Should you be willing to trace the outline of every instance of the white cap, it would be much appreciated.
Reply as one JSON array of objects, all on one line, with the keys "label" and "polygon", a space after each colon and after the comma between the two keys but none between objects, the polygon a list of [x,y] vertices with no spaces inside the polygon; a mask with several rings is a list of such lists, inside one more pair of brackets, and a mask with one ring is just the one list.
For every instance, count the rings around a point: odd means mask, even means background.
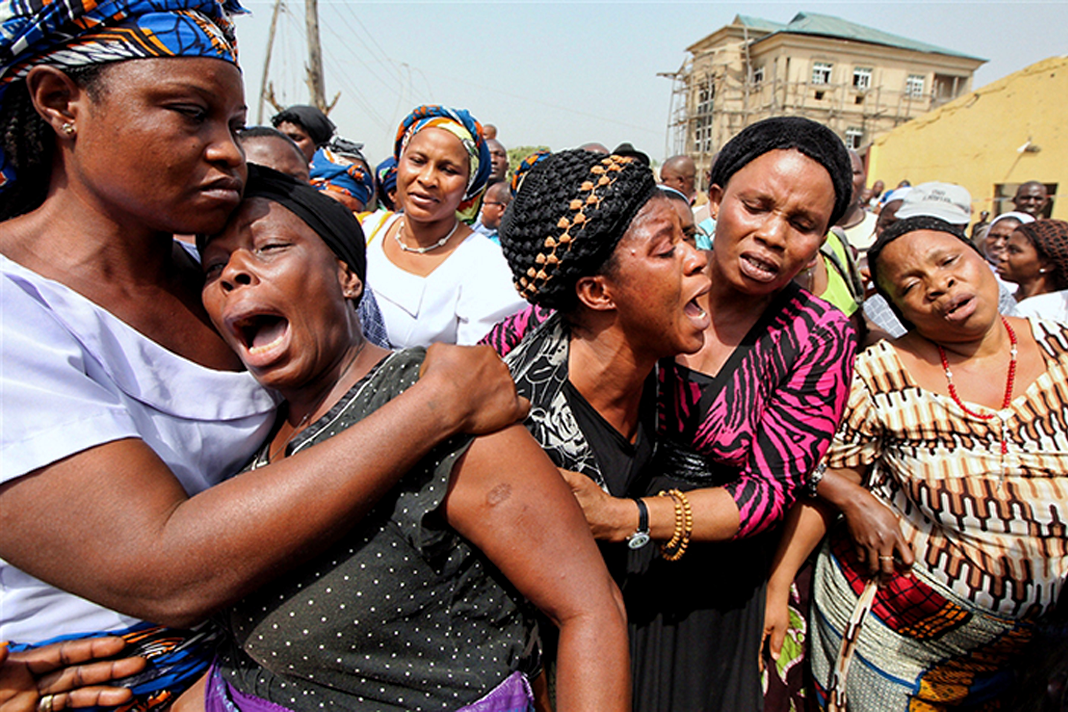
[{"label": "white cap", "polygon": [[903,199],[903,203],[895,215],[898,220],[921,216],[934,217],[955,225],[967,225],[971,219],[971,197],[967,189],[959,185],[939,182],[929,182],[914,187]]}]

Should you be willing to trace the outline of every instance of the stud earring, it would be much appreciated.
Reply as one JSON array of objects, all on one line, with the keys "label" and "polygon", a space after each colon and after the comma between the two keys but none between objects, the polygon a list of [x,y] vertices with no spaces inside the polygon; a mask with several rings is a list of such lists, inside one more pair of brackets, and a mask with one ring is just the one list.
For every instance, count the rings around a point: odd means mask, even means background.
[{"label": "stud earring", "polygon": [[74,124],[71,122],[66,122],[62,124],[61,129],[67,136],[73,136],[76,130]]}]

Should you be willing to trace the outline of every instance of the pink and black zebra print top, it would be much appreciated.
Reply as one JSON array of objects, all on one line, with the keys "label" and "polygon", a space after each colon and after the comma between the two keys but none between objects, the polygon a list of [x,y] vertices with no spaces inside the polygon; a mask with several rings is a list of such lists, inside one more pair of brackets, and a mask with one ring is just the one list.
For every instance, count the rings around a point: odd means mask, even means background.
[{"label": "pink and black zebra print top", "polygon": [[667,360],[661,364],[658,431],[666,448],[680,447],[693,450],[707,465],[707,483],[693,473],[683,479],[694,485],[721,485],[730,493],[741,515],[737,539],[759,533],[781,520],[814,466],[823,458],[831,443],[848,397],[855,352],[854,332],[844,313],[792,284],[779,295],[714,378]]},{"label": "pink and black zebra print top", "polygon": [[[658,448],[668,455],[657,461],[678,463],[679,471],[662,473],[666,478],[681,480],[681,487],[722,486],[730,493],[740,512],[740,527],[734,538],[744,538],[765,530],[781,520],[814,466],[821,460],[828,449],[844,409],[852,377],[856,338],[847,317],[834,307],[791,283],[782,291],[716,376],[695,372],[668,359],[661,363],[658,399]],[[503,357],[527,334],[554,312],[532,306],[500,323],[481,341],[494,347]]]}]

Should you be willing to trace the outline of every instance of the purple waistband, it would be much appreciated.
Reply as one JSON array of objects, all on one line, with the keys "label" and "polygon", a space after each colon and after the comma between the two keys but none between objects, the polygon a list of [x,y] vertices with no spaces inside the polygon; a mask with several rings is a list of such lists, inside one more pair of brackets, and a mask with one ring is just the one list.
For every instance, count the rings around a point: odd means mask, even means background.
[{"label": "purple waistband", "polygon": [[[288,708],[258,697],[241,692],[225,681],[219,673],[217,668],[213,663],[205,690],[205,712],[293,712]],[[516,671],[490,692],[475,702],[461,708],[456,712],[534,712],[533,696],[528,680],[523,673]]]},{"label": "purple waistband", "polygon": [[528,680],[523,673],[515,671],[507,679],[482,698],[475,702],[462,708],[456,712],[530,712],[534,711],[533,696]]},{"label": "purple waistband", "polygon": [[244,693],[235,688],[222,678],[215,663],[213,662],[205,689],[205,712],[292,712],[288,708],[258,697]]}]

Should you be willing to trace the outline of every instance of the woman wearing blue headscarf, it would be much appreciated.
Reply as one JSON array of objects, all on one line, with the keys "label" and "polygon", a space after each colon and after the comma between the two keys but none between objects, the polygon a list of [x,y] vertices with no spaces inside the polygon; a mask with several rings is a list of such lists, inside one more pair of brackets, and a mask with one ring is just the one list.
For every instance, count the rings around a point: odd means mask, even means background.
[{"label": "woman wearing blue headscarf", "polygon": [[355,214],[363,212],[371,202],[375,191],[374,179],[366,166],[350,158],[340,155],[329,147],[318,148],[314,155],[310,169],[310,182],[317,189],[342,204]]},{"label": "woman wearing blue headscarf", "polygon": [[[518,416],[506,373],[494,357],[438,351],[421,380],[375,423],[348,431],[312,457],[283,458],[253,478],[238,477],[214,487],[246,460],[271,429],[277,399],[249,376],[209,322],[201,303],[202,269],[172,235],[217,232],[240,201],[247,170],[236,136],[247,112],[229,15],[240,7],[211,0],[8,0],[0,14],[0,172],[0,301],[3,305],[0,384],[0,639],[35,645],[55,636],[120,635],[153,660],[133,681],[133,710],[167,704],[203,669],[211,640],[205,629],[179,631],[152,623],[188,629],[345,532],[421,453],[461,430],[494,429]],[[229,324],[266,358],[291,329],[283,318],[249,318]],[[48,712],[66,705],[44,687],[39,709]],[[487,391],[472,365],[505,391],[505,398]]]},{"label": "woman wearing blue headscarf", "polygon": [[395,143],[398,212],[383,216],[375,214],[364,220],[363,229],[368,238],[368,273],[370,283],[383,316],[390,343],[398,347],[424,346],[436,342],[474,344],[496,323],[525,306],[513,288],[511,274],[498,246],[467,226],[478,214],[491,168],[489,152],[477,121],[465,111],[438,106],[420,106],[401,122]]}]

